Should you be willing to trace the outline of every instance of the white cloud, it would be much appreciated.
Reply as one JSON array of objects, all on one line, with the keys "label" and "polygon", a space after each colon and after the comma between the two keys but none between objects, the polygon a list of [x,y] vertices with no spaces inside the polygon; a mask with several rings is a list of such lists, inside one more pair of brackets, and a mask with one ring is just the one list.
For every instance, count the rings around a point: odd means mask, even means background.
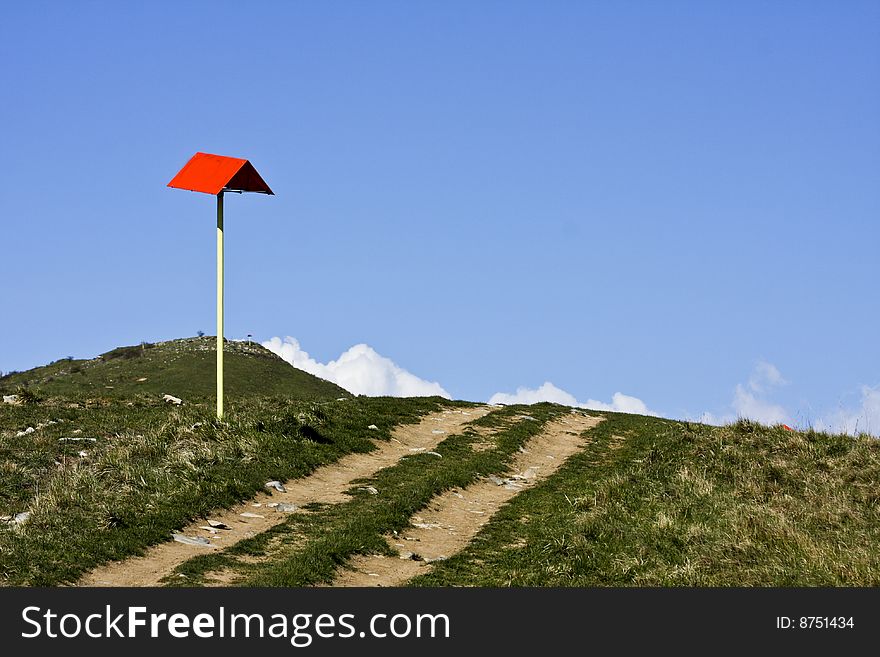
[{"label": "white cloud", "polygon": [[589,399],[585,402],[578,402],[575,396],[559,388],[549,381],[534,389],[523,387],[517,388],[516,393],[495,393],[489,400],[489,404],[532,404],[542,402],[551,402],[569,406],[595,410],[603,410],[648,415],[656,415],[658,414],[648,409],[642,400],[619,392],[614,393],[611,403],[605,403],[597,400]]},{"label": "white cloud", "polygon": [[788,412],[781,406],[760,398],[756,393],[740,384],[736,386],[732,405],[737,417],[750,419],[768,425],[782,424],[790,421]]},{"label": "white cloud", "polygon": [[524,387],[517,388],[516,393],[495,393],[489,400],[489,404],[531,404],[543,402],[551,402],[569,406],[577,406],[578,402],[574,396],[550,383],[546,382],[537,389],[531,389]]},{"label": "white cloud", "polygon": [[400,367],[388,358],[381,355],[366,344],[357,344],[326,364],[317,361],[301,348],[300,343],[294,338],[289,336],[283,340],[276,336],[261,344],[297,368],[329,381],[333,382],[352,393],[373,396],[395,396],[399,397],[436,396],[451,398],[451,396],[439,383],[426,381]]},{"label": "white cloud", "polygon": [[[752,419],[768,425],[783,424],[794,425],[793,414],[789,412],[781,405],[774,403],[768,398],[775,388],[789,384],[773,364],[761,361],[755,366],[746,384],[737,384],[730,406],[731,411],[717,415],[707,411],[700,416],[699,421],[707,424],[720,425],[731,423],[740,418]],[[862,385],[860,403],[855,407],[842,407],[835,411],[831,412],[808,424],[817,431],[855,435],[864,433],[880,437],[880,385],[874,387]]]},{"label": "white cloud", "polygon": [[[400,367],[365,344],[355,345],[335,359],[323,364],[312,358],[293,337],[273,337],[262,345],[296,367],[335,383],[352,393],[373,396],[440,396],[451,399],[450,394],[438,383],[424,380]],[[792,413],[770,399],[774,390],[789,383],[772,363],[758,361],[747,381],[736,385],[728,410],[720,414],[705,412],[699,418],[700,422],[719,425],[746,418],[770,425],[786,423],[792,424]],[[657,416],[641,399],[616,391],[609,403],[591,399],[581,402],[572,394],[547,381],[537,388],[520,387],[513,393],[498,392],[489,399],[490,404],[532,404],[545,401],[580,408]],[[825,415],[813,423],[815,430],[839,433],[880,435],[880,386],[862,386],[860,403],[857,407],[843,408]]]},{"label": "white cloud", "polygon": [[658,413],[651,411],[641,399],[618,392],[615,392],[612,397],[611,404],[606,404],[600,401],[589,399],[581,405],[582,407],[597,410],[604,410],[635,414],[657,416]]},{"label": "white cloud", "polygon": [[772,364],[765,361],[759,361],[755,366],[750,376],[748,386],[755,393],[763,393],[773,388],[785,385],[788,383],[782,376],[779,370]]},{"label": "white cloud", "polygon": [[765,397],[775,389],[788,383],[777,368],[773,364],[760,360],[754,367],[746,384],[737,384],[734,391],[734,395],[730,405],[732,412],[726,412],[720,415],[716,415],[710,412],[704,412],[700,417],[700,422],[716,425],[727,424],[741,418],[753,420],[768,425],[791,423],[790,415],[783,406],[771,402]]},{"label": "white cloud", "polygon": [[846,433],[854,435],[866,433],[880,437],[880,387],[861,386],[861,401],[859,407],[855,409],[840,409],[816,421],[813,426],[818,431],[823,431],[835,433]]}]

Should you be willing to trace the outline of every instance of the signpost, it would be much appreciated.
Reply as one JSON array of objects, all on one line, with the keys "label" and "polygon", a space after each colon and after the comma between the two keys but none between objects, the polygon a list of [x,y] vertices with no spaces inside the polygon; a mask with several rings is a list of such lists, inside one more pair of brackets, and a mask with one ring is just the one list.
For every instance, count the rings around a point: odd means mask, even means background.
[{"label": "signpost", "polygon": [[237,193],[250,192],[273,195],[272,191],[248,160],[197,152],[167,185],[169,187],[216,195],[217,203],[217,375],[216,381],[217,417],[223,418],[223,346],[224,322],[224,192],[233,192]]}]

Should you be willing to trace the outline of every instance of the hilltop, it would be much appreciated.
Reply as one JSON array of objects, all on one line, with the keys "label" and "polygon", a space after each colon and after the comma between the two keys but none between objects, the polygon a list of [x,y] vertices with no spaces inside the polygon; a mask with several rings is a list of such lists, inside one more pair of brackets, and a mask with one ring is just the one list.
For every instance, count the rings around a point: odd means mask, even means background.
[{"label": "hilltop", "polygon": [[[216,337],[204,336],[115,348],[92,359],[67,358],[23,372],[10,373],[0,379],[0,392],[9,395],[23,387],[40,396],[85,396],[115,398],[134,398],[169,394],[188,400],[209,398],[215,394],[216,372]],[[347,391],[332,383],[295,368],[259,344],[251,341],[227,341],[224,348],[225,390],[231,399],[258,396],[283,396],[291,399],[310,400],[332,399],[352,396]]]}]

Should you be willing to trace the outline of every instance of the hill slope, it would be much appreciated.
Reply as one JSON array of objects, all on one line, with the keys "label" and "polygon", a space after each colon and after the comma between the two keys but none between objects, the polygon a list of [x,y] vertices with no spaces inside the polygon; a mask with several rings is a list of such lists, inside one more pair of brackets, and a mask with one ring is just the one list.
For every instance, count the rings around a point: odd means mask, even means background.
[{"label": "hill slope", "polygon": [[[253,586],[299,586],[340,581],[340,567],[387,560],[396,572],[407,552],[424,559],[409,586],[501,586],[878,586],[880,577],[880,440],[762,426],[743,420],[726,428],[604,411],[588,429],[571,421],[581,410],[550,404],[475,408],[475,404],[432,398],[355,398],[334,385],[299,371],[254,343],[229,343],[229,408],[222,422],[213,415],[213,340],[202,338],[116,349],[90,361],[61,361],[0,380],[8,393],[23,387],[22,404],[0,403],[0,585],[51,585],[74,582],[99,564],[132,557],[184,530],[211,542],[213,535],[200,519],[245,502],[228,520],[229,534],[248,537],[206,554],[199,547],[163,581],[179,585],[222,583]],[[331,498],[272,498],[277,507],[253,498],[270,481],[286,482],[292,495],[316,469],[335,464],[343,475]],[[484,519],[461,545],[432,554],[425,536],[451,530],[461,539],[465,530],[441,514],[454,507]],[[551,458],[542,436],[563,434],[576,443],[556,468],[516,466],[526,458]],[[424,442],[409,443],[392,432],[404,425],[422,426]],[[497,507],[474,506],[494,486],[509,492]],[[474,419],[452,428],[442,417],[456,413]],[[162,403],[162,392],[185,398],[182,407]],[[337,461],[361,457],[366,467],[357,470]],[[247,517],[273,522],[269,529],[247,526]],[[326,474],[315,476],[315,490],[328,493]]]},{"label": "hill slope", "polygon": [[[189,400],[210,397],[215,394],[216,370],[215,338],[206,336],[116,348],[96,358],[86,360],[64,359],[24,372],[10,374],[0,379],[0,393],[9,394],[23,386],[45,396],[83,395],[97,397],[128,398],[144,395],[152,396],[169,394]],[[284,396],[292,399],[311,400],[332,399],[352,396],[348,392],[334,384],[297,369],[255,342],[227,342],[224,349],[225,391],[231,398],[247,396]]]}]

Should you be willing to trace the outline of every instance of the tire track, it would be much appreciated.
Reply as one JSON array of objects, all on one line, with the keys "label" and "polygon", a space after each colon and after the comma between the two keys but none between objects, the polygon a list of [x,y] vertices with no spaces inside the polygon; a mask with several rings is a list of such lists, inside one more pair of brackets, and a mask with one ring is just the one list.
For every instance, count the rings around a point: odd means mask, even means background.
[{"label": "tire track", "polygon": [[302,506],[312,503],[336,504],[350,499],[345,493],[356,480],[373,476],[376,472],[395,463],[403,456],[418,451],[432,449],[449,435],[457,432],[466,424],[485,415],[492,409],[487,406],[464,409],[445,409],[425,416],[419,423],[400,426],[394,429],[390,441],[377,443],[377,449],[367,454],[349,454],[332,463],[321,467],[306,477],[283,482],[285,492],[263,493],[230,509],[219,511],[210,518],[211,522],[223,524],[229,529],[211,529],[206,518],[195,521],[178,533],[196,544],[187,544],[172,540],[149,548],[145,555],[106,564],[91,571],[80,579],[76,586],[156,586],[180,564],[195,556],[221,550],[269,529],[285,520],[287,513],[278,509],[288,509],[299,513]]},{"label": "tire track", "polygon": [[385,537],[391,547],[400,551],[400,558],[375,555],[354,557],[346,568],[340,570],[331,586],[348,587],[398,586],[431,568],[431,562],[448,558],[465,548],[500,507],[522,491],[549,477],[570,457],[579,451],[586,442],[581,434],[597,425],[603,418],[574,412],[567,416],[548,423],[543,432],[532,438],[515,456],[506,477],[491,477],[483,479],[463,489],[448,491],[434,498],[428,508],[411,518],[412,527],[396,536]]}]

